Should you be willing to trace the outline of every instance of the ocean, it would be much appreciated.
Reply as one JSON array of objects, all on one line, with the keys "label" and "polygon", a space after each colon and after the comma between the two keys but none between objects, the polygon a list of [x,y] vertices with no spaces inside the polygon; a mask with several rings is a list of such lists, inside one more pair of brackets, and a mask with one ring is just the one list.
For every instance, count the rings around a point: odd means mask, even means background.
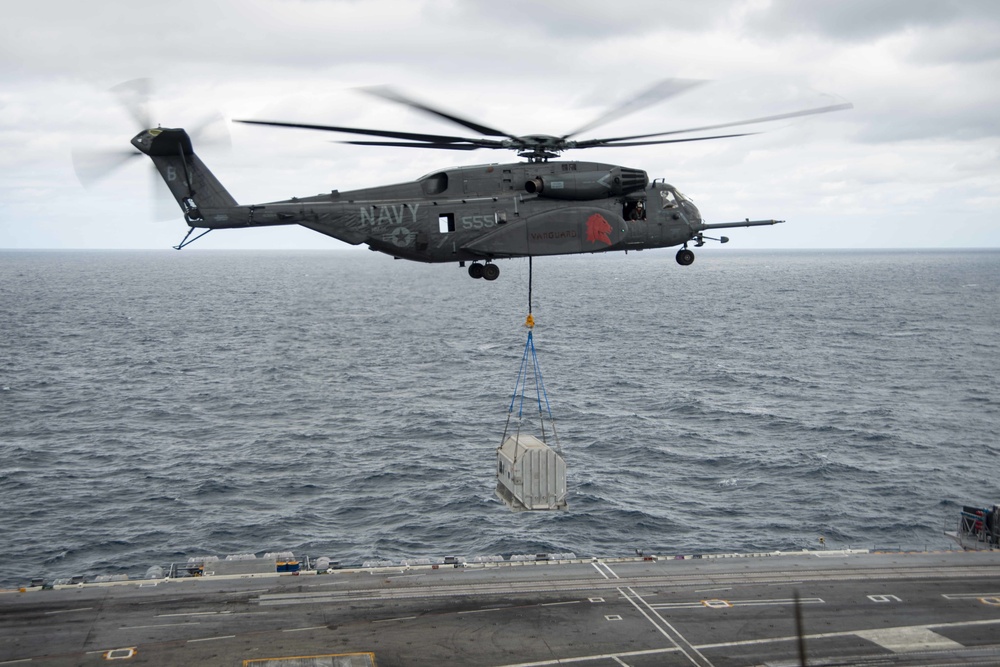
[{"label": "ocean", "polygon": [[472,280],[458,265],[421,265],[362,251],[0,251],[0,587],[23,585],[31,578],[130,574],[196,556],[285,551],[352,564],[405,558],[560,553],[597,556],[853,548],[948,549],[943,530],[954,528],[961,505],[1000,503],[1000,251],[747,251],[703,248],[693,266],[679,267],[670,250],[536,259],[533,266],[534,341],[567,470],[569,510],[513,513],[494,495],[496,457],[524,348],[528,307],[528,260],[501,260],[499,281]]}]

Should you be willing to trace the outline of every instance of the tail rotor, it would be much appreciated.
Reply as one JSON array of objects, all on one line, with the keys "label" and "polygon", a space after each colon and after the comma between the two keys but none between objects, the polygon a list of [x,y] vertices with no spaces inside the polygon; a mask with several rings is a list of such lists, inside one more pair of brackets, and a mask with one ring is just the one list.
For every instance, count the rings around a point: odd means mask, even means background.
[{"label": "tail rotor", "polygon": [[[74,147],[71,152],[74,170],[79,181],[85,188],[92,189],[144,155],[134,148],[108,148]],[[134,121],[134,134],[154,127],[151,100],[153,96],[153,84],[150,78],[137,78],[114,86],[109,91],[118,101],[124,110]],[[199,122],[192,125],[189,134],[200,146],[212,146],[225,149],[231,149],[231,142],[226,121],[221,113],[215,112],[206,116]],[[156,169],[150,164],[148,170],[153,196],[153,219],[160,220],[175,218],[178,214],[178,207],[174,198],[165,186]]]},{"label": "tail rotor", "polygon": [[[89,188],[99,183],[109,177],[134,159],[143,155],[132,148],[115,149],[83,148],[76,147],[71,151],[75,171],[79,181],[84,187]],[[149,112],[149,102],[151,95],[151,81],[147,78],[140,78],[121,83],[109,89],[129,116],[134,120],[135,132],[150,128],[152,124],[151,116]]]}]

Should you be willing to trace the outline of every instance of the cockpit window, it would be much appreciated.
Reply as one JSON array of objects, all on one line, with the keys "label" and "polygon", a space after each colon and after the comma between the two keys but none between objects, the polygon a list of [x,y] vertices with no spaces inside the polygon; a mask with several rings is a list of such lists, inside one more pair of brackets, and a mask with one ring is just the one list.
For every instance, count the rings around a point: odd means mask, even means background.
[{"label": "cockpit window", "polygon": [[660,190],[660,195],[662,202],[662,208],[667,209],[676,207],[684,203],[694,203],[692,201],[680,192],[670,186],[666,186],[665,188]]}]

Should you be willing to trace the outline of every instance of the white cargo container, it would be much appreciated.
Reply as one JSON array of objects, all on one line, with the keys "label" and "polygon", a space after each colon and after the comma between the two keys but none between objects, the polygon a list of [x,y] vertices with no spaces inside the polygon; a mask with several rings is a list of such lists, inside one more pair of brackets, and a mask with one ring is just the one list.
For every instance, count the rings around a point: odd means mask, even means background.
[{"label": "white cargo container", "polygon": [[566,466],[562,456],[533,435],[519,434],[509,436],[497,450],[497,483],[496,494],[513,510],[567,510]]}]

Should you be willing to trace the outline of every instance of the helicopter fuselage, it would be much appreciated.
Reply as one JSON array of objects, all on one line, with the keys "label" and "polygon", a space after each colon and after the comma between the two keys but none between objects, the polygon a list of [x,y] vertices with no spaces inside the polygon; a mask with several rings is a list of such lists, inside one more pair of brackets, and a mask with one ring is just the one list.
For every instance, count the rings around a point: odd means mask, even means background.
[{"label": "helicopter fuselage", "polygon": [[493,164],[436,171],[413,182],[327,194],[256,205],[222,209],[203,208],[187,220],[192,227],[229,228],[295,223],[350,244],[366,244],[375,250],[400,258],[425,262],[459,262],[514,257],[582,253],[677,246],[695,238],[704,225],[696,206],[666,182],[649,183],[644,171],[600,163],[568,162]]},{"label": "helicopter fuselage", "polygon": [[[539,161],[459,167],[437,171],[411,182],[251,205],[239,205],[193,151],[188,135],[181,129],[155,128],[133,137],[132,144],[152,159],[178,203],[192,231],[297,224],[352,245],[362,244],[397,258],[430,263],[471,261],[470,275],[493,280],[500,274],[492,260],[503,258],[635,250],[683,245],[676,258],[684,266],[694,261],[694,254],[685,247],[690,240],[703,245],[705,229],[776,224],[775,220],[705,225],[696,206],[672,186],[662,181],[651,182],[643,170],[601,163],[574,161]],[[190,233],[176,248],[189,244]]]}]

